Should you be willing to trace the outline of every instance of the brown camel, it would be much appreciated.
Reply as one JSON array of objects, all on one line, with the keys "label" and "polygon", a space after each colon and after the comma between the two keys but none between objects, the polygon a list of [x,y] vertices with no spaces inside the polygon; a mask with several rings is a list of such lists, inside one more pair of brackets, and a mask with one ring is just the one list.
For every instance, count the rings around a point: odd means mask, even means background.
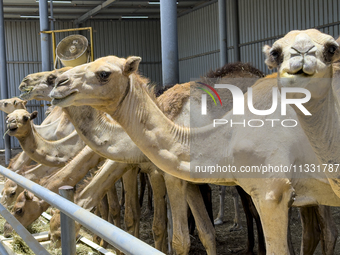
[{"label": "brown camel", "polygon": [[[53,104],[65,107],[72,105],[89,105],[106,112],[121,125],[135,143],[152,162],[166,172],[189,181],[233,185],[238,184],[251,195],[260,215],[266,240],[266,246],[268,254],[289,254],[287,240],[288,210],[289,206],[302,206],[319,204],[332,205],[340,205],[340,200],[333,192],[323,173],[319,173],[319,178],[301,179],[299,173],[285,172],[271,172],[267,174],[265,179],[253,178],[240,178],[240,173],[225,173],[212,177],[210,172],[206,173],[197,170],[197,166],[216,165],[216,161],[227,167],[229,162],[238,169],[245,166],[252,167],[260,167],[263,163],[269,166],[277,166],[278,162],[284,166],[310,164],[318,162],[301,129],[297,128],[286,129],[283,125],[279,125],[274,128],[270,124],[256,129],[249,125],[245,126],[227,127],[223,125],[216,126],[210,125],[202,128],[190,129],[178,126],[166,117],[158,107],[146,88],[146,81],[136,74],[141,59],[137,57],[130,57],[126,59],[111,56],[96,60],[92,63],[73,68],[57,78],[55,87],[51,94]],[[255,97],[252,102],[255,109],[271,109],[271,104],[262,98],[271,98],[276,89],[276,83],[268,79],[261,79],[252,88],[252,93]],[[235,116],[232,111],[222,118],[243,123],[243,117],[256,119],[266,122],[265,116],[254,115],[249,109],[245,109],[245,116]],[[277,111],[273,111],[268,117],[281,120],[283,116]],[[296,118],[295,112],[287,106],[287,116],[291,119]],[[199,147],[198,155],[190,153],[190,144]],[[206,144],[207,139],[214,145],[214,149]],[[264,176],[260,173],[255,172],[253,176]],[[228,151],[223,150],[228,143]],[[192,166],[194,172],[189,171]],[[245,98],[249,97],[247,92]]]}]

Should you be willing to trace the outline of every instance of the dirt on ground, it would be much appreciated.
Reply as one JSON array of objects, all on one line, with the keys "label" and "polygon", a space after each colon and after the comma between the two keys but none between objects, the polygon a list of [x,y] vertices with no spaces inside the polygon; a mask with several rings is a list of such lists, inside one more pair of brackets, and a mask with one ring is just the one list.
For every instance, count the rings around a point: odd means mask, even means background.
[{"label": "dirt on ground", "polygon": [[[242,209],[241,200],[240,202],[241,214],[242,230],[232,232],[228,231],[234,222],[234,209],[233,200],[229,189],[227,189],[225,201],[225,209],[224,224],[222,225],[215,226],[216,234],[217,254],[222,255],[243,254],[242,250],[246,247],[247,237],[246,219]],[[153,213],[148,209],[147,202],[147,190],[144,197],[144,202],[141,211],[140,234],[140,239],[153,246],[154,244],[152,233],[152,227]],[[301,226],[299,212],[297,208],[293,208],[291,219],[291,233],[294,249],[296,254],[300,254],[301,236]],[[191,239],[191,245],[190,254],[197,255],[206,254],[205,250],[199,238],[196,229],[194,235],[190,237]],[[219,210],[219,190],[217,185],[211,185],[212,190],[214,219],[216,218]],[[340,226],[340,212],[339,208],[333,207],[332,212],[336,226]],[[4,152],[0,150],[0,165],[5,166]],[[257,239],[256,226],[254,221],[255,236],[256,244],[254,251],[257,255]],[[121,214],[121,220],[124,230],[124,207],[122,207]],[[315,253],[317,255],[322,255],[321,249],[319,244]],[[340,254],[340,245],[336,245],[336,249],[334,254]],[[18,149],[12,151],[12,157],[22,150]],[[120,193],[120,183],[116,183],[118,192]]]}]

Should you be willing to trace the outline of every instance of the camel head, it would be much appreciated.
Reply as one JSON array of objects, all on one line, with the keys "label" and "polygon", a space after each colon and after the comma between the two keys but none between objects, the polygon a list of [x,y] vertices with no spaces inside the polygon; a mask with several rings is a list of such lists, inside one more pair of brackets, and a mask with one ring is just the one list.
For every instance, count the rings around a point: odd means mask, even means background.
[{"label": "camel head", "polygon": [[[61,227],[60,214],[60,210],[56,209],[52,209],[51,212],[52,217],[50,221],[50,229],[48,235],[51,242],[51,246],[55,248],[60,248],[61,246]],[[75,232],[76,238],[79,234],[80,228],[80,224],[77,222],[75,222]]]},{"label": "camel head", "polygon": [[[323,33],[315,29],[310,29],[306,30],[295,30],[288,33],[282,38],[276,41],[271,47],[267,45],[263,49],[266,56],[265,62],[270,69],[274,68],[278,68],[278,78],[280,87],[297,87],[304,88],[310,91],[312,98],[317,98],[324,95],[331,88],[332,68],[332,64],[340,58],[340,51],[338,42],[331,36]],[[295,97],[299,97],[299,95],[291,95]]]},{"label": "camel head", "polygon": [[27,135],[31,130],[31,125],[30,121],[37,117],[38,112],[34,111],[33,113],[29,113],[28,111],[24,110],[15,110],[15,111],[11,113],[6,117],[7,129],[8,129],[7,133],[11,136],[19,137],[23,137]]},{"label": "camel head", "polygon": [[116,109],[119,104],[125,97],[129,91],[130,87],[130,79],[132,79],[132,75],[137,71],[141,58],[139,57],[119,58],[115,56],[110,56],[106,57],[100,58],[93,62],[75,67],[57,78],[55,87],[49,96],[53,99],[51,104],[66,107],[72,105],[90,105],[98,109],[103,109],[110,105],[110,108]]},{"label": "camel head", "polygon": [[[13,207],[12,211],[12,215],[25,227],[29,226],[32,223],[39,217],[44,210],[42,206],[43,201],[34,196],[35,195],[26,190],[24,190],[24,191],[20,193]],[[4,226],[4,237],[8,237],[12,231],[13,230],[9,223],[6,222]]]},{"label": "camel head", "polygon": [[4,185],[4,187],[1,193],[2,193],[2,197],[0,201],[5,207],[8,207],[12,205],[16,200],[19,194],[19,193],[23,191],[24,190],[13,181],[9,179],[7,179]]},{"label": "camel head", "polygon": [[15,98],[6,99],[0,100],[0,110],[8,114],[18,109],[26,109],[26,107],[27,101],[25,101],[15,97]]},{"label": "camel head", "polygon": [[19,96],[23,99],[28,100],[42,100],[51,101],[50,97],[48,95],[54,87],[56,78],[73,67],[63,67],[65,68],[58,69],[51,71],[34,73],[26,76],[22,81],[18,89],[23,93]]}]

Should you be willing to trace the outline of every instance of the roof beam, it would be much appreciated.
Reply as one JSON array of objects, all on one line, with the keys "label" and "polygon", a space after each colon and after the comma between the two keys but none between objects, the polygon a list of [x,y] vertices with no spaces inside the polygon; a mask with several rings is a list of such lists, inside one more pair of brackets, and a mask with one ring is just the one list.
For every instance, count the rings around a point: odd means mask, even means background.
[{"label": "roof beam", "polygon": [[98,13],[102,10],[106,8],[111,4],[116,1],[120,1],[118,0],[107,0],[93,9],[82,15],[82,16],[75,20],[75,25],[80,24],[84,22],[92,16],[97,14]]}]

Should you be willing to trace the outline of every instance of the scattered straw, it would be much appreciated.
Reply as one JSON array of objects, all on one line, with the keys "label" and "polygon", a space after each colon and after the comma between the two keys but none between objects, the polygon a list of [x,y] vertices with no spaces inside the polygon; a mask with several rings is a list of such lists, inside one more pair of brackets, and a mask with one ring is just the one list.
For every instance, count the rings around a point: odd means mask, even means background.
[{"label": "scattered straw", "polygon": [[15,233],[15,235],[13,232],[13,240],[12,244],[13,250],[16,254],[35,255],[34,253],[24,241],[19,235]]},{"label": "scattered straw", "polygon": [[[77,244],[76,249],[76,255],[100,255],[100,253],[83,244]],[[49,251],[51,255],[61,255],[62,253],[62,252],[61,248],[52,248],[52,247],[48,249],[48,253]]]}]

